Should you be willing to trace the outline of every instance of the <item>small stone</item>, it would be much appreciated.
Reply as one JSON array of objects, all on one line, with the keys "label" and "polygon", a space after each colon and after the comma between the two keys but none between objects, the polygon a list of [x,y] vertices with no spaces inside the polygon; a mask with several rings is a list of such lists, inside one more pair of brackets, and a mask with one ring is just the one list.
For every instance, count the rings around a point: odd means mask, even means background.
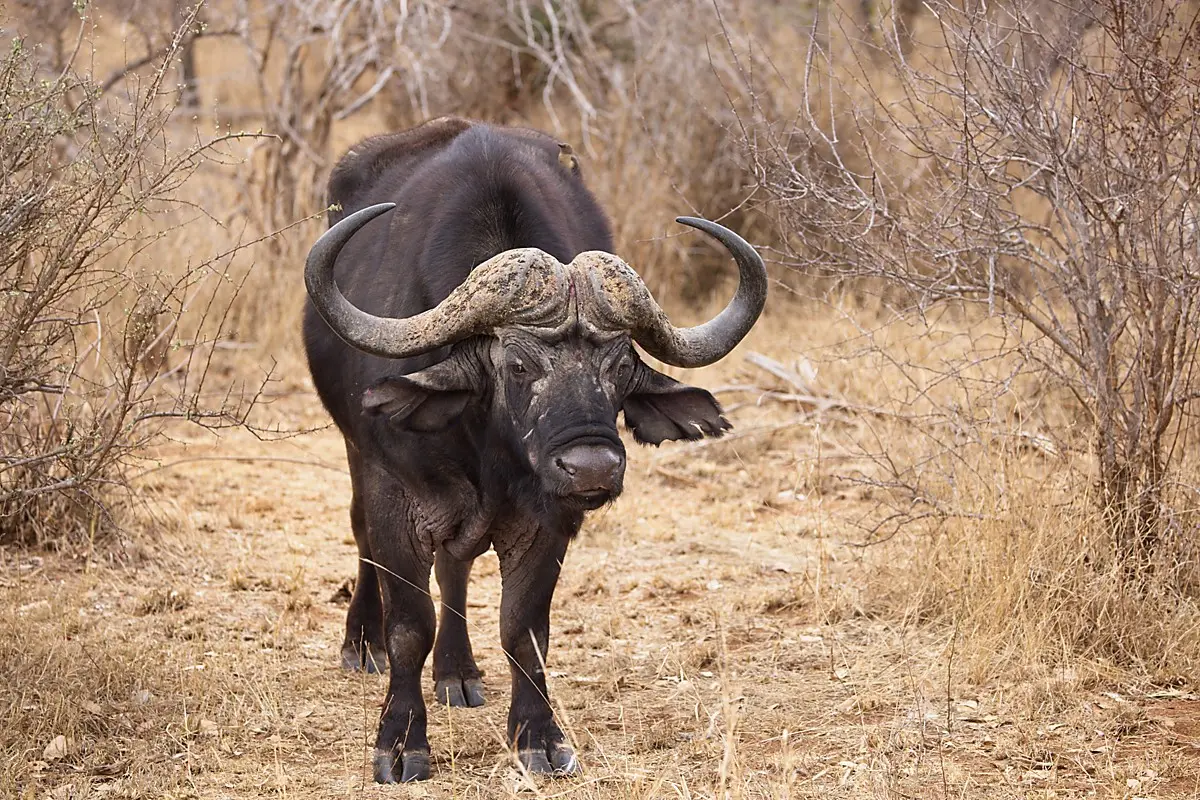
[{"label": "small stone", "polygon": [[58,760],[64,758],[68,753],[70,748],[69,743],[65,736],[60,734],[54,737],[46,747],[43,752],[43,758],[49,762]]}]

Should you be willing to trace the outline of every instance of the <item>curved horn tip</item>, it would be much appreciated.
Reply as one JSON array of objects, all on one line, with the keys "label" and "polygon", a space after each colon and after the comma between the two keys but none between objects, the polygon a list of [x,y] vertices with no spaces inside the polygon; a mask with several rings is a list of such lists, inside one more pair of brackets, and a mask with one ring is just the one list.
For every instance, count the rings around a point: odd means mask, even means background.
[{"label": "curved horn tip", "polygon": [[395,203],[388,202],[373,205],[359,210],[340,220],[324,232],[311,247],[306,260],[305,278],[311,294],[312,290],[311,280],[326,270],[332,271],[333,260],[341,249],[357,231],[375,218],[395,208]]},{"label": "curved horn tip", "polygon": [[675,218],[676,222],[702,231],[710,234],[713,230],[725,231],[736,234],[732,230],[717,222],[700,217],[688,216],[680,216]]},{"label": "curved horn tip", "polygon": [[753,249],[738,233],[717,222],[698,217],[686,216],[679,216],[674,220],[679,223],[699,230],[719,239],[723,236],[729,236],[739,243],[744,243],[748,248]]},{"label": "curved horn tip", "polygon": [[[681,216],[676,218],[677,222],[701,231],[721,242],[739,262],[739,267],[751,266],[755,268],[755,272],[762,271],[761,280],[766,281],[765,269],[761,256],[754,247],[736,232],[716,222],[697,217]],[[745,258],[746,264],[742,263]]]},{"label": "curved horn tip", "polygon": [[681,216],[676,218],[677,222],[699,230],[719,241],[733,257],[738,266],[739,282],[735,295],[716,317],[696,327],[681,329],[675,328],[663,317],[635,334],[634,339],[652,355],[669,364],[684,367],[699,367],[714,363],[727,355],[745,336],[760,316],[765,303],[768,287],[768,275],[762,258],[750,244],[735,232],[715,222],[695,217]]},{"label": "curved horn tip", "polygon": [[359,210],[338,221],[321,234],[311,247],[306,259],[305,280],[310,292],[313,291],[312,281],[319,278],[320,274],[327,270],[332,271],[333,262],[341,248],[353,237],[358,230],[377,217],[395,208],[395,203],[388,202],[373,205]]}]

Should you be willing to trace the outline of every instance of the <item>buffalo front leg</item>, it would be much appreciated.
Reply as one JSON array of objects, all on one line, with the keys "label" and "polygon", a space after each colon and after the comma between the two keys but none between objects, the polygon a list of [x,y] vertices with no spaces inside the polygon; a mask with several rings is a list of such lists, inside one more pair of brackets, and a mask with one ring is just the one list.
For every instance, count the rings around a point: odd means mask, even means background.
[{"label": "buffalo front leg", "polygon": [[501,643],[509,661],[512,680],[512,696],[507,729],[508,737],[525,769],[535,773],[575,774],[580,770],[575,755],[554,717],[548,694],[545,671],[549,634],[549,615],[552,598],[569,539],[552,533],[537,532],[514,547],[498,548],[502,578],[501,619],[500,623]]},{"label": "buffalo front leg", "polygon": [[428,586],[434,551],[419,534],[403,487],[381,472],[369,471],[364,482],[367,532],[382,600],[384,644],[387,652],[390,678],[380,720],[374,759],[374,778],[379,784],[427,779],[430,774],[430,751],[427,735],[426,709],[421,691],[421,673],[434,641],[435,613]]},{"label": "buffalo front leg", "polygon": [[476,707],[484,705],[483,683],[471,649],[466,617],[466,599],[472,562],[458,560],[444,550],[438,550],[434,568],[441,594],[441,606],[433,659],[433,675],[435,683],[435,694],[439,703],[457,707]]},{"label": "buffalo front leg", "polygon": [[374,776],[377,783],[393,783],[427,779],[430,774],[430,751],[427,735],[426,709],[421,692],[421,673],[434,640],[435,613],[428,591],[430,564],[415,557],[382,561],[378,579],[382,588],[385,640],[390,670],[390,680],[381,716],[374,758]]},{"label": "buffalo front leg", "polygon": [[363,670],[369,673],[381,673],[387,664],[386,652],[383,640],[383,624],[380,591],[367,534],[364,501],[364,488],[361,484],[363,477],[359,454],[353,445],[347,440],[347,452],[353,491],[350,510],[351,523],[358,553],[358,574],[353,594],[347,611],[346,630],[341,656],[343,667],[349,670]]}]

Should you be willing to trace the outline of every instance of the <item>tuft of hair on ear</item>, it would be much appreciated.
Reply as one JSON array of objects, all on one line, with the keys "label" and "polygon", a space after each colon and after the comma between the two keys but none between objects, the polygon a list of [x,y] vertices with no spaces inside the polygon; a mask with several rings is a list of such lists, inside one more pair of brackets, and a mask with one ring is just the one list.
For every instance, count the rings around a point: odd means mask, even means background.
[{"label": "tuft of hair on ear", "polygon": [[682,424],[674,422],[667,423],[660,421],[635,427],[627,426],[637,444],[659,446],[665,441],[696,441],[706,437],[719,438],[733,428],[732,424],[722,415],[713,420],[703,420]]},{"label": "tuft of hair on ear", "polygon": [[388,416],[405,415],[418,405],[420,398],[417,394],[406,395],[396,390],[398,382],[394,379],[383,379],[364,391],[361,398],[361,404],[364,412],[371,415],[384,415]]},{"label": "tuft of hair on ear", "polygon": [[657,446],[667,440],[680,440],[693,441],[707,437],[719,437],[732,428],[715,399],[706,391],[670,382],[675,386],[668,392],[636,394],[627,398],[623,407],[626,425],[638,443]]}]

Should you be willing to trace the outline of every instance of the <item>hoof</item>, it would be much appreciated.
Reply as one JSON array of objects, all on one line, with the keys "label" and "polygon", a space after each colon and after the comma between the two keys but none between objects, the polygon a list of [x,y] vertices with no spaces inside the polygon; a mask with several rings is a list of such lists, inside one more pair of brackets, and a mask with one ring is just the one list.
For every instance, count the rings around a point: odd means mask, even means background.
[{"label": "hoof", "polygon": [[485,704],[482,681],[478,678],[468,678],[448,677],[437,681],[435,685],[435,693],[439,703],[453,707],[479,707]]},{"label": "hoof", "polygon": [[[404,783],[429,779],[431,771],[430,766],[430,755],[428,751],[405,751],[398,757],[390,750],[382,750],[377,748],[374,757],[374,779],[376,783],[387,784]],[[396,767],[400,767],[400,776],[396,776]]]},{"label": "hoof", "polygon": [[522,765],[529,772],[533,774],[546,774],[565,777],[580,775],[582,770],[572,748],[564,743],[550,745],[547,749],[525,749],[518,752],[518,757]]},{"label": "hoof", "polygon": [[368,644],[361,651],[353,645],[345,645],[342,650],[342,667],[349,671],[361,671],[371,674],[379,674],[384,672],[388,663],[386,652],[383,648]]}]

